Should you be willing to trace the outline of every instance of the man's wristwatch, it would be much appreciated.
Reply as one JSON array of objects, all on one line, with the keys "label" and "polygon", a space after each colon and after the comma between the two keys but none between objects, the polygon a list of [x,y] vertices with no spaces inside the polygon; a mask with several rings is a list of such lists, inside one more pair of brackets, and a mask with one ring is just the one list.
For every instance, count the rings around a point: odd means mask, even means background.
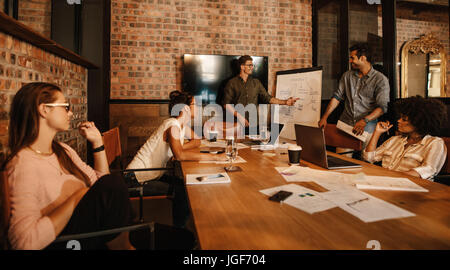
[{"label": "man's wristwatch", "polygon": [[365,117],[363,118],[366,124],[371,121]]}]

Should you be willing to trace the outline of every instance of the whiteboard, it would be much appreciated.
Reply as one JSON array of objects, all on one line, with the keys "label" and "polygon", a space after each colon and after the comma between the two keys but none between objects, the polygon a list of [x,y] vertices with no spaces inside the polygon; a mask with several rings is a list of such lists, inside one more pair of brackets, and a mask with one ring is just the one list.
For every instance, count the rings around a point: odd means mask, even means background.
[{"label": "whiteboard", "polygon": [[288,139],[295,140],[295,133],[294,124],[300,124],[317,127],[320,119],[321,105],[322,81],[322,67],[312,67],[314,68],[297,69],[277,72],[276,75],[277,82],[276,87],[276,98],[284,100],[290,97],[299,98],[296,102],[294,106],[279,105],[275,105],[273,122],[284,124],[284,128],[280,134],[280,136]]}]

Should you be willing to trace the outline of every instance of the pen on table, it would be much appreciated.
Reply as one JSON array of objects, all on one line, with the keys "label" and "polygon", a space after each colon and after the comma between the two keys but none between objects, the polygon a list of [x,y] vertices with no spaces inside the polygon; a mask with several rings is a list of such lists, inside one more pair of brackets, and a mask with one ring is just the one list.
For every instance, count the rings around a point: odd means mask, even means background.
[{"label": "pen on table", "polygon": [[367,198],[362,199],[355,201],[351,203],[347,203],[348,206],[350,206],[358,203],[364,201],[369,200],[368,196]]}]

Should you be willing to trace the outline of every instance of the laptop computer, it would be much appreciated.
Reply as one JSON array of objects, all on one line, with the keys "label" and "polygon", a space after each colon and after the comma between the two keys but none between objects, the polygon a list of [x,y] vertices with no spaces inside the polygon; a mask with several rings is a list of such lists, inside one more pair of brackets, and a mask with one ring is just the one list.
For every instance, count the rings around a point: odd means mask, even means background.
[{"label": "laptop computer", "polygon": [[322,128],[317,127],[313,127],[297,124],[295,124],[296,144],[302,146],[301,158],[307,161],[327,169],[336,169],[353,168],[357,168],[362,167],[361,165],[332,156],[326,155],[325,139],[324,132]]}]

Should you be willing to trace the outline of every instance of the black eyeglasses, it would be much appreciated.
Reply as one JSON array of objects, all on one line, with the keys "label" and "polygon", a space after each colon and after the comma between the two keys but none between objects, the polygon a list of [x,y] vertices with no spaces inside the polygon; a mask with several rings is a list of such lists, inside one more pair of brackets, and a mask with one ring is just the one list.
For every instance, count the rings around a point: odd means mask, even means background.
[{"label": "black eyeglasses", "polygon": [[65,107],[65,108],[67,112],[71,111],[71,107],[69,103],[44,103],[45,106],[54,107]]}]

